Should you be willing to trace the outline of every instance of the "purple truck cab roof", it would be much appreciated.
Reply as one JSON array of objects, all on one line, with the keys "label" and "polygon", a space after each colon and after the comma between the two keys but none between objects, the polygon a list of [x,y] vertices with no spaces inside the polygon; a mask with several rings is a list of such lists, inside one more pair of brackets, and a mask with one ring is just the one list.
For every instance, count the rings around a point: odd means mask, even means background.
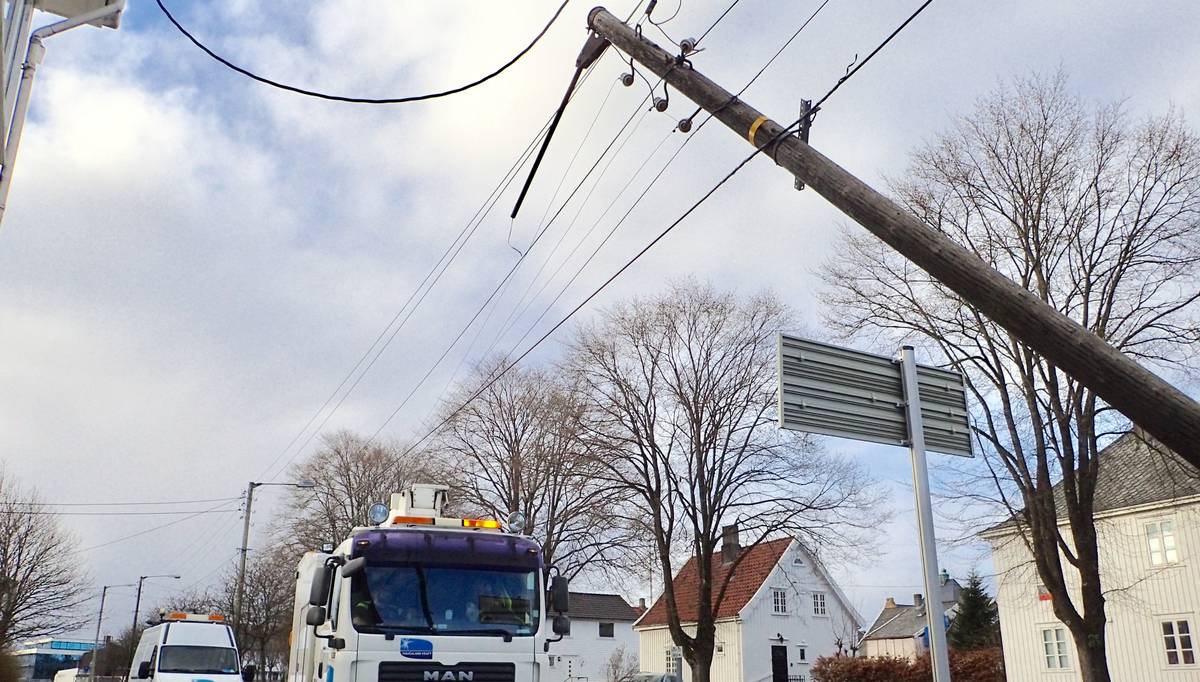
[{"label": "purple truck cab roof", "polygon": [[368,563],[413,563],[488,567],[529,570],[542,568],[542,558],[539,544],[527,537],[483,531],[452,531],[422,528],[388,528],[363,531],[354,535],[351,550],[351,558],[365,557]]}]

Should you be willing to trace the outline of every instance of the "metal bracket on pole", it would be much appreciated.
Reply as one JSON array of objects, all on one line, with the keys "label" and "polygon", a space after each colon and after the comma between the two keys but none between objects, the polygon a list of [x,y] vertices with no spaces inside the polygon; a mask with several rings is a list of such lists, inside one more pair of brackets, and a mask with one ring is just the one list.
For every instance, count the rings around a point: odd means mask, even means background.
[{"label": "metal bracket on pole", "polygon": [[[799,116],[800,122],[796,137],[806,144],[809,142],[809,135],[811,128],[813,115],[812,108],[812,100],[806,99],[801,99],[800,104]],[[805,185],[799,177],[795,177],[794,184],[795,189],[799,191],[804,189]]]},{"label": "metal bracket on pole", "polygon": [[899,359],[901,365],[907,426],[909,435],[915,497],[924,576],[926,620],[934,682],[950,682],[948,651],[939,580],[931,498],[925,447],[925,439],[914,350],[912,346],[904,346]]}]

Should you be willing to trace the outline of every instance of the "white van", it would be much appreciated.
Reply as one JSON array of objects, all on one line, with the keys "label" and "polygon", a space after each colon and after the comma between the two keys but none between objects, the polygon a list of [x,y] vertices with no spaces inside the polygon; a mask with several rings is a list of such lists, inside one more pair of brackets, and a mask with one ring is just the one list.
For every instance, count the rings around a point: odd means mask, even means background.
[{"label": "white van", "polygon": [[192,614],[175,612],[164,614],[159,623],[143,631],[133,658],[129,676],[130,680],[153,680],[157,682],[252,682],[255,671],[253,664],[239,669],[240,659],[232,628],[219,616]]}]

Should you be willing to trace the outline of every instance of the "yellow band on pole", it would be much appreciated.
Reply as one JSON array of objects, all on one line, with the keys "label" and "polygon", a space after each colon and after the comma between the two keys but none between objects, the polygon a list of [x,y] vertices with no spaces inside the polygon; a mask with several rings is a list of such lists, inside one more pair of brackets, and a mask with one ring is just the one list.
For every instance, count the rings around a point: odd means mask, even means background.
[{"label": "yellow band on pole", "polygon": [[748,139],[752,146],[756,146],[755,139],[756,132],[763,123],[768,120],[766,116],[760,115],[751,125],[748,132]]}]

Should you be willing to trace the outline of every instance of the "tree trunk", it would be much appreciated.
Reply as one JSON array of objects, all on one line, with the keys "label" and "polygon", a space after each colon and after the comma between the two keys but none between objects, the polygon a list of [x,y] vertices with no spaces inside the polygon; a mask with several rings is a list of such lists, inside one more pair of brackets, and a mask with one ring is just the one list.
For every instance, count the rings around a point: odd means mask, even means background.
[{"label": "tree trunk", "polygon": [[1084,627],[1076,629],[1072,627],[1071,631],[1079,659],[1079,666],[1082,682],[1111,682],[1106,655],[1106,647],[1104,638],[1105,622],[1101,619],[1098,624],[1086,620]]}]

